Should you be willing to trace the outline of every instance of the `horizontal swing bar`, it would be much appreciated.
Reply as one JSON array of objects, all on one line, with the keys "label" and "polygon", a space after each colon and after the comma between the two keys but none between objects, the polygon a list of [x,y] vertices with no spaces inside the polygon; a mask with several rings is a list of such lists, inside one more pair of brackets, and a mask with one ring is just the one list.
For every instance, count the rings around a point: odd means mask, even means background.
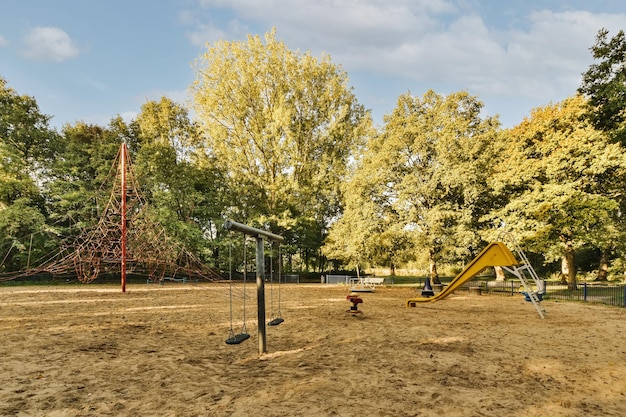
[{"label": "horizontal swing bar", "polygon": [[284,239],[283,237],[272,233],[240,223],[230,220],[226,220],[224,224],[224,228],[228,230],[232,230],[240,232],[246,234],[258,237],[262,237],[276,242],[283,243]]}]

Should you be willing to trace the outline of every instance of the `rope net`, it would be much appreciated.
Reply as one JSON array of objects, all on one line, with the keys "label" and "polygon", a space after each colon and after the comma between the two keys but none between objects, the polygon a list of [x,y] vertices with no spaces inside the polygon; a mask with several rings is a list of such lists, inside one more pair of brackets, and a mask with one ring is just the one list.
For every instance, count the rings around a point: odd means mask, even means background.
[{"label": "rope net", "polygon": [[[38,262],[39,266],[22,271],[0,275],[0,281],[4,281],[49,272],[54,278],[75,276],[80,282],[91,283],[103,274],[117,274],[121,272],[123,254],[122,245],[123,234],[122,219],[126,219],[125,232],[126,242],[125,267],[126,273],[146,276],[149,281],[161,281],[166,277],[170,278],[181,277],[214,281],[221,281],[222,277],[218,272],[208,266],[172,238],[168,236],[165,229],[149,211],[134,174],[126,146],[122,144],[113,165],[117,167],[116,177],[106,206],[96,226],[92,229],[83,232],[71,242],[63,244],[59,251],[48,259],[43,259]],[[125,205],[125,213],[121,212]],[[126,163],[121,163],[123,157]]]}]

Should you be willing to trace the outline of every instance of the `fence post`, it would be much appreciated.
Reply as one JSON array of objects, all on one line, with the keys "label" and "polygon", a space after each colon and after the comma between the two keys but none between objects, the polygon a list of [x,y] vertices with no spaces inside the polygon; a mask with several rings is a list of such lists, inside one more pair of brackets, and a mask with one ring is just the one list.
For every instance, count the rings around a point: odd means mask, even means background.
[{"label": "fence post", "polygon": [[513,280],[509,281],[511,282],[511,294],[513,297],[514,293],[514,282]]},{"label": "fence post", "polygon": [[587,302],[587,282],[584,282],[583,285],[583,301]]},{"label": "fence post", "polygon": [[623,289],[623,307],[625,307],[626,309],[626,286],[624,286]]}]

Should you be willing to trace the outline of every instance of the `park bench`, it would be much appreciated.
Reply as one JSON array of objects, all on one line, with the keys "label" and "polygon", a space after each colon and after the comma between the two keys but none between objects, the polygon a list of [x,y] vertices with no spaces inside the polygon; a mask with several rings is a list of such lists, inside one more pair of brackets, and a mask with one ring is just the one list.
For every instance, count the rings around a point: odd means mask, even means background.
[{"label": "park bench", "polygon": [[373,285],[375,286],[384,284],[384,278],[380,277],[366,277],[362,278],[363,285]]}]

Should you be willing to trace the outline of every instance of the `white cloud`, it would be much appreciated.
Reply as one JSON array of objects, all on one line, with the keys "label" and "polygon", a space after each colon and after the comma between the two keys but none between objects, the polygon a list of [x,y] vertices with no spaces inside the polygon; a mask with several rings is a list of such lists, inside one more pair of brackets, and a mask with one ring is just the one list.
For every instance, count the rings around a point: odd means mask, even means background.
[{"label": "white cloud", "polygon": [[[248,33],[261,34],[268,31],[273,27],[278,27],[278,36],[295,49],[310,50],[315,53],[343,51],[359,51],[365,45],[376,46],[382,48],[396,43],[407,34],[422,34],[435,28],[439,23],[432,15],[443,15],[455,12],[457,8],[448,0],[327,0],[321,1],[299,0],[240,0],[236,1],[222,0],[197,0],[201,10],[192,12],[184,11],[179,16],[179,21],[189,24],[193,21],[199,26],[191,38],[197,46],[220,39],[243,39]],[[305,49],[300,45],[311,45]]]},{"label": "white cloud", "polygon": [[511,80],[511,85],[505,87],[509,94],[518,94],[522,96],[538,98],[556,96],[563,97],[574,94],[581,81],[581,75],[594,60],[589,49],[593,44],[598,30],[603,27],[619,27],[626,15],[601,15],[583,11],[576,11],[557,13],[546,10],[529,14],[529,29],[524,32],[512,32],[507,34],[507,38],[502,44],[506,53],[499,58],[502,72],[493,72],[492,76],[500,81]]},{"label": "white cloud", "polygon": [[191,41],[192,44],[198,46],[205,46],[207,42],[213,42],[217,40],[223,39],[228,35],[224,31],[218,28],[212,24],[198,24],[194,30],[186,33],[187,38]]},{"label": "white cloud", "polygon": [[25,47],[23,55],[29,59],[43,61],[61,62],[78,56],[79,50],[75,43],[66,32],[61,29],[54,27],[35,27],[26,34],[23,40]]},{"label": "white cloud", "polygon": [[[430,87],[439,93],[466,90],[484,100],[502,102],[514,100],[546,105],[574,94],[581,81],[581,76],[593,61],[590,49],[599,29],[605,27],[613,34],[622,29],[626,14],[592,12],[588,3],[580,2],[565,9],[560,1],[541,1],[543,9],[533,9],[532,3],[524,6],[498,3],[499,7],[489,7],[491,14],[485,14],[485,5],[471,0],[196,0],[201,9],[194,12],[195,23],[200,30],[195,31],[197,45],[220,39],[244,39],[247,33],[262,34],[276,26],[277,37],[293,50],[310,51],[315,55],[328,54],[351,75],[356,73],[361,81],[361,94],[367,95],[372,102],[388,94],[375,84],[367,85],[367,78],[385,79],[394,84],[393,88],[421,94]],[[512,23],[510,17],[513,12],[515,17]]]},{"label": "white cloud", "polygon": [[451,2],[440,0],[331,0],[315,2],[305,0],[293,1],[287,0],[268,2],[259,2],[252,0],[237,2],[236,13],[247,19],[253,19],[278,28],[279,34],[283,34],[298,44],[313,45],[312,50],[335,51],[360,51],[363,47],[376,48],[387,48],[436,30],[441,24],[440,17],[459,11]]},{"label": "white cloud", "polygon": [[0,47],[5,47],[9,45],[9,41],[1,35],[0,36]]}]

